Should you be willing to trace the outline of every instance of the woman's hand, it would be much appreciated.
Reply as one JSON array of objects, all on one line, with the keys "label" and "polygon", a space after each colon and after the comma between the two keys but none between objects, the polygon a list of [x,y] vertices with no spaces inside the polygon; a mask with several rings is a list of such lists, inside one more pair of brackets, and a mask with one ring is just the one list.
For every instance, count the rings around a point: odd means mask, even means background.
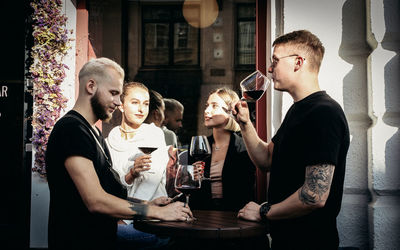
[{"label": "woman's hand", "polygon": [[133,168],[130,169],[130,173],[131,173],[133,177],[137,177],[140,173],[140,172],[147,171],[150,169],[151,157],[151,155],[143,155],[141,156],[140,156],[135,159]]},{"label": "woman's hand", "polygon": [[194,167],[194,176],[196,181],[203,178],[204,176],[204,170],[205,162],[201,161],[198,161],[192,164]]},{"label": "woman's hand", "polygon": [[125,179],[126,183],[131,184],[135,178],[137,178],[140,174],[140,173],[144,171],[148,171],[150,168],[151,159],[151,155],[143,155],[138,157],[134,160],[134,162],[133,167],[129,169],[129,172],[125,175]]},{"label": "woman's hand", "polygon": [[166,196],[162,196],[164,197],[159,197],[155,199],[154,199],[148,203],[149,205],[164,206],[169,204],[170,202],[171,204],[172,199]]}]

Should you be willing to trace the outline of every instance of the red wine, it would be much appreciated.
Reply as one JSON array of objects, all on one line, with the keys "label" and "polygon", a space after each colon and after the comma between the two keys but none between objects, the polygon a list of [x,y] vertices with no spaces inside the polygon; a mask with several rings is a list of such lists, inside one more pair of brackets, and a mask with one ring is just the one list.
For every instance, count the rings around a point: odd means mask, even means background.
[{"label": "red wine", "polygon": [[263,95],[264,91],[262,90],[255,90],[251,91],[244,91],[243,96],[247,101],[256,101]]},{"label": "red wine", "polygon": [[198,161],[203,161],[208,157],[211,155],[207,153],[193,153],[191,156],[194,158],[195,162]]},{"label": "red wine", "polygon": [[184,185],[180,186],[182,187],[176,188],[176,189],[181,192],[185,194],[185,195],[189,195],[194,193],[195,191],[199,189],[199,188],[192,187]]},{"label": "red wine", "polygon": [[137,147],[145,154],[150,154],[158,148],[156,147]]}]

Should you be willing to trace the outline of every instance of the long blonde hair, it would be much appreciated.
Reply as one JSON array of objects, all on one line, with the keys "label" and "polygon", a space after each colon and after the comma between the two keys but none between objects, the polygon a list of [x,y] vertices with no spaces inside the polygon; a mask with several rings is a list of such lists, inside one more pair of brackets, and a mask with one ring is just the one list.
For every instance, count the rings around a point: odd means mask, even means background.
[{"label": "long blonde hair", "polygon": [[[216,94],[229,106],[234,102],[237,102],[239,99],[239,97],[236,92],[226,87],[222,87],[212,91],[209,95],[209,96],[215,93]],[[241,131],[240,130],[240,128],[238,124],[233,118],[229,116],[229,119],[227,123],[223,129],[235,132]]]}]

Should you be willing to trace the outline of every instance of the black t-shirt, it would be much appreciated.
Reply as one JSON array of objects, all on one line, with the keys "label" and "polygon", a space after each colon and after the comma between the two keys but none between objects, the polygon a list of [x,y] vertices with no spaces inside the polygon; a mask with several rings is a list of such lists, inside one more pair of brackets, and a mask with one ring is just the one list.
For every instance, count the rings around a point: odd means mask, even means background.
[{"label": "black t-shirt", "polygon": [[93,132],[102,146],[109,159],[111,160],[108,149],[102,135],[98,136],[87,121],[77,112],[72,110],[57,122],[53,129],[48,142],[46,154],[46,162],[47,176],[50,192],[50,203],[48,237],[49,248],[54,249],[113,249],[116,239],[117,219],[101,214],[96,214],[89,212],[82,199],[73,181],[67,171],[64,164],[67,158],[73,156],[80,156],[88,159],[92,161],[101,185],[104,190],[108,193],[122,198],[126,197],[126,192],[113,176],[106,159],[100,148],[98,147],[94,138],[89,129]]},{"label": "black t-shirt", "polygon": [[[297,249],[305,248],[310,250],[316,242],[325,242],[324,246],[337,248],[338,242],[338,236],[336,226],[336,218],[340,210],[343,191],[346,157],[349,145],[349,131],[347,121],[343,111],[339,104],[323,91],[312,94],[305,98],[293,104],[289,110],[281,126],[272,140],[274,144],[268,197],[271,204],[282,202],[297,190],[304,184],[306,167],[318,164],[331,164],[335,166],[333,179],[329,196],[325,206],[305,216],[293,219],[270,221],[272,240],[276,248],[283,245],[290,248],[291,244]],[[321,248],[320,244],[317,248]]]}]

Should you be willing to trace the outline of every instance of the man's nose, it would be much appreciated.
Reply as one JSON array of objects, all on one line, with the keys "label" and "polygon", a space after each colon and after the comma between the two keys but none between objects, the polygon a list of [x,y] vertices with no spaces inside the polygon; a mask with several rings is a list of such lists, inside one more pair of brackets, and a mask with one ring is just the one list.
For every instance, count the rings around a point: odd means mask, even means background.
[{"label": "man's nose", "polygon": [[273,73],[273,69],[272,65],[270,66],[269,66],[267,70],[269,73]]},{"label": "man's nose", "polygon": [[114,102],[116,106],[120,106],[122,103],[119,95],[118,97],[116,97]]}]

